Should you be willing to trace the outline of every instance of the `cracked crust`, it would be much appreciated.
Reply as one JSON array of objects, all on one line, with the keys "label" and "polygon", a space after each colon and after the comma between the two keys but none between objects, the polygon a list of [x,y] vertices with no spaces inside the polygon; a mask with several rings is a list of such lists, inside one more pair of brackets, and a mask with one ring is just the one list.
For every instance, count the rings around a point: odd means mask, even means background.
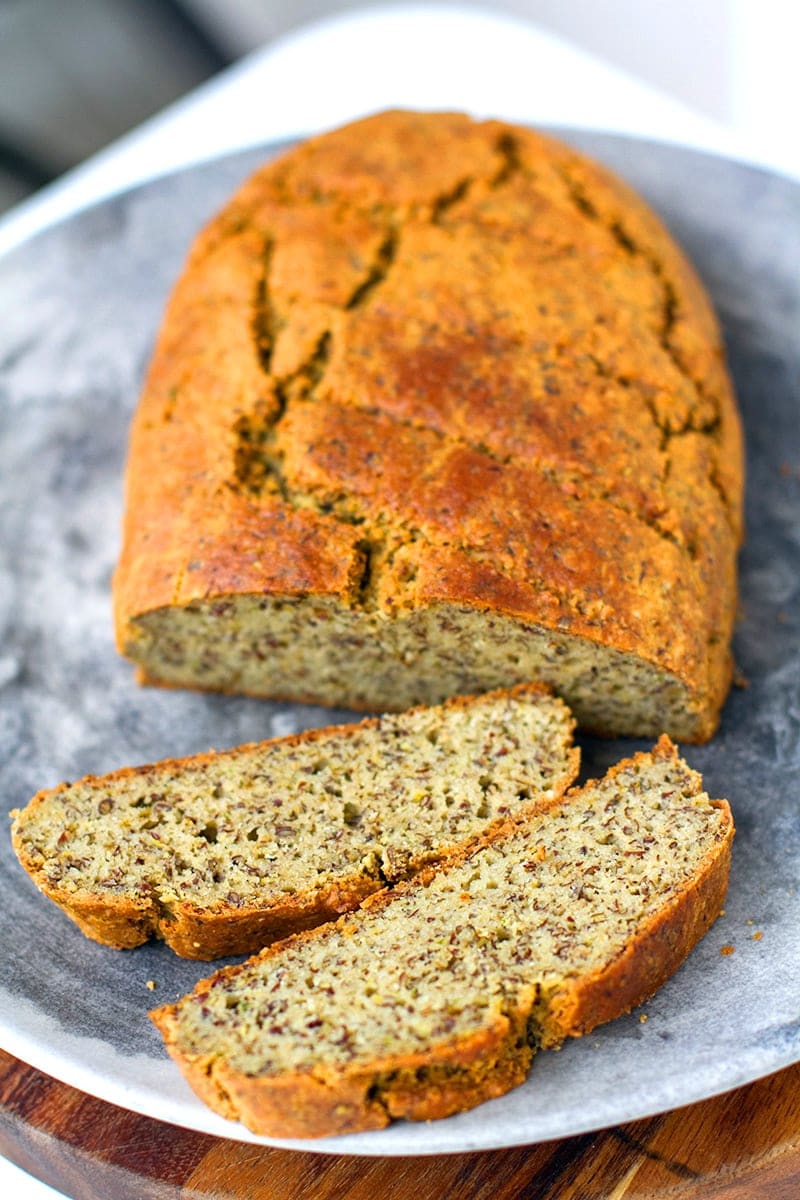
[{"label": "cracked crust", "polygon": [[[306,143],[256,174],[198,239],[171,302],[131,435],[124,545],[114,584],[118,643],[150,682],[389,709],[541,676],[561,690],[584,724],[609,733],[671,733],[691,741],[711,736],[729,684],[736,553],[741,533],[742,453],[740,428],[713,311],[693,271],[650,210],[618,180],[565,146],[528,130],[449,114],[384,113]],[[579,686],[558,669],[555,634],[569,637],[585,661]],[[523,621],[537,653],[500,664],[497,645],[520,637]],[[278,609],[299,602],[296,628],[271,646]],[[487,633],[490,644],[475,652],[476,628],[488,612],[510,625]],[[442,658],[461,657],[460,674],[412,644],[442,642]],[[239,600],[265,601],[252,628]],[[606,708],[585,698],[590,688],[615,698]],[[451,646],[436,612],[459,631]],[[677,694],[669,703],[652,698],[659,689]]]}]

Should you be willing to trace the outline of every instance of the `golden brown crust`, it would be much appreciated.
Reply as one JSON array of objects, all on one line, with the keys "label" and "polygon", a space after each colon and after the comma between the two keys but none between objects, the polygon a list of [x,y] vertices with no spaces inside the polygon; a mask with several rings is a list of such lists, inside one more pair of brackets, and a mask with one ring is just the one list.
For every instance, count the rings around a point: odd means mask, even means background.
[{"label": "golden brown crust", "polygon": [[[342,878],[308,892],[276,897],[266,892],[259,906],[224,903],[200,907],[189,900],[175,900],[164,906],[152,892],[141,896],[121,895],[105,890],[69,890],[50,881],[43,862],[34,856],[23,835],[23,814],[16,813],[12,829],[12,842],[19,861],[41,891],[75,921],[84,934],[94,940],[117,949],[132,949],[155,937],[163,939],[179,956],[201,960],[254,952],[269,943],[299,931],[309,930],[356,908],[372,894],[384,890],[386,881],[366,871]],[[346,738],[357,730],[379,727],[380,718],[368,718],[355,725],[337,725],[318,728],[261,743],[245,744],[229,750],[120,769],[102,777],[87,776],[76,783],[105,791],[126,780],[156,773],[158,777],[190,767],[195,770],[224,759],[242,758],[279,742],[285,747],[307,746],[332,736]],[[550,696],[550,689],[536,682],[485,694],[481,701],[505,698]],[[575,748],[565,749],[565,774],[548,801],[556,804],[579,771],[580,751]],[[60,788],[37,792],[24,811],[24,819],[30,819]],[[476,697],[460,696],[449,699],[442,708],[464,710],[476,701]],[[436,859],[445,859],[463,852],[463,845],[440,845]],[[408,863],[408,874],[425,868],[426,859],[422,854]],[[535,799],[519,807],[519,817],[542,802]]]},{"label": "golden brown crust", "polygon": [[392,1119],[429,1120],[447,1117],[505,1093],[525,1080],[533,1052],[525,1036],[525,1018],[531,1007],[530,1001],[510,1017],[496,1010],[481,1030],[434,1047],[424,1053],[388,1056],[365,1067],[339,1068],[323,1062],[310,1073],[290,1073],[268,1078],[242,1075],[220,1059],[187,1056],[175,1043],[174,1006],[164,1006],[149,1014],[165,1040],[166,1048],[200,1098],[220,1115],[243,1122],[251,1131],[273,1137],[319,1137],[384,1128]]},{"label": "golden brown crust", "polygon": [[[116,633],[121,651],[140,658],[140,620],[148,614],[234,595],[330,598],[352,612],[372,604],[388,620],[441,603],[475,608],[628,652],[679,680],[686,690],[689,737],[709,737],[728,687],[742,488],[741,433],[714,313],[691,267],[649,209],[611,174],[548,137],[497,122],[474,123],[458,114],[380,114],[311,141],[256,173],[198,240],[170,304],[131,436],[123,551],[115,578]],[[239,691],[239,683],[186,679],[180,683]],[[283,688],[286,695],[314,697],[313,680]],[[146,679],[170,683],[169,669],[149,663]]]},{"label": "golden brown crust", "polygon": [[[178,1005],[165,1005],[149,1014],[165,1039],[167,1049],[201,1099],[225,1117],[242,1121],[253,1132],[272,1137],[318,1137],[381,1128],[396,1118],[427,1120],[452,1115],[500,1095],[525,1081],[535,1045],[555,1047],[627,1012],[644,1001],[674,973],[720,913],[727,887],[734,826],[727,801],[711,802],[726,815],[722,831],[690,881],[645,922],[605,968],[546,991],[531,987],[518,996],[511,1011],[502,1012],[497,1002],[480,1031],[429,1047],[425,1052],[393,1055],[366,1065],[342,1068],[321,1062],[309,1072],[257,1077],[232,1070],[221,1057],[191,1055],[178,1043]],[[362,906],[374,911],[391,905],[399,896],[423,889],[437,872],[431,867],[407,883],[369,897]],[[455,866],[510,831],[514,823],[506,823],[452,857],[448,865]],[[321,930],[305,932],[260,952],[260,962],[281,954],[285,947],[321,935]],[[238,968],[225,968],[196,986],[193,995],[203,998],[215,980],[235,976]],[[667,736],[661,737],[652,755],[677,762],[679,752]],[[612,778],[650,756],[641,752],[614,766],[605,778]],[[592,781],[567,795],[576,802]],[[339,921],[343,931],[351,917]]]},{"label": "golden brown crust", "polygon": [[294,896],[282,903],[266,901],[262,907],[249,906],[238,908],[221,902],[217,908],[200,908],[188,902],[171,903],[168,912],[151,897],[110,896],[93,893],[75,893],[50,884],[42,872],[27,864],[18,850],[21,862],[41,891],[70,917],[87,937],[115,949],[132,949],[154,938],[161,938],[177,955],[205,962],[227,956],[252,953],[268,943],[297,931],[312,929],[357,907],[372,893],[384,889],[384,882],[366,875],[355,876],[305,896]]}]

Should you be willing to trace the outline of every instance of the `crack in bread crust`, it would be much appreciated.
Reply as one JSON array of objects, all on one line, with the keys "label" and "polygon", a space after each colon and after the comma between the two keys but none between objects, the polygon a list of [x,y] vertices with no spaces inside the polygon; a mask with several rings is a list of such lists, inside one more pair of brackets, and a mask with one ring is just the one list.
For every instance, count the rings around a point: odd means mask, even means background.
[{"label": "crack in bread crust", "polygon": [[[626,230],[623,220],[617,216],[607,227],[614,238],[625,252],[642,260],[650,268],[663,290],[663,320],[659,337],[661,345],[677,368],[691,384],[697,394],[698,406],[711,405],[713,414],[705,417],[692,412],[678,425],[663,421],[651,400],[645,393],[642,397],[646,408],[662,435],[661,449],[666,450],[672,438],[693,431],[706,435],[718,442],[721,420],[721,404],[718,396],[708,391],[702,380],[688,369],[672,338],[677,321],[678,297],[676,287],[663,263],[653,251],[639,244]],[[565,169],[562,174],[577,208],[591,221],[602,223],[602,218],[580,185],[571,178]],[[729,520],[734,527],[736,519],[731,500],[722,487],[715,464],[708,474],[708,481],[720,497]],[[627,388],[634,382],[624,376],[616,376],[616,381]],[[604,364],[597,362],[599,374],[607,374]],[[665,473],[669,468],[668,458],[665,464]]]},{"label": "crack in bread crust", "polygon": [[[679,422],[663,420],[646,390],[639,390],[643,411],[648,412],[660,434],[659,451],[666,452],[671,439],[691,430],[714,438],[720,427],[719,399],[706,393],[702,382],[688,371],[670,338],[677,320],[677,291],[662,263],[652,250],[639,244],[627,230],[620,216],[605,223],[584,189],[562,165],[559,171],[573,205],[587,221],[603,225],[624,253],[643,262],[657,280],[663,292],[661,329],[658,333],[659,343],[696,393],[699,405],[710,401],[715,412],[708,418],[692,410]],[[580,482],[581,494],[604,500],[634,518],[643,521],[665,538],[679,544],[673,532],[606,488],[592,488],[591,478],[577,478],[540,459],[492,452],[487,446],[456,435],[421,420],[389,413],[385,414],[400,423],[458,443],[502,463],[521,462],[573,487]],[[385,279],[399,251],[400,224],[397,213],[390,214],[388,230],[367,273],[342,307],[345,312],[360,306]],[[518,140],[510,133],[498,137],[495,150],[503,162],[496,172],[483,182],[494,191],[516,177],[535,178],[522,161]],[[463,200],[478,181],[467,175],[447,192],[435,197],[430,207],[430,221],[439,226],[453,207]],[[263,335],[264,322],[257,319],[263,309],[267,286],[265,277],[259,290],[254,325],[264,368],[269,373],[273,335]],[[636,389],[637,379],[613,371],[595,355],[587,355],[598,375],[627,390]],[[284,403],[268,424],[270,435],[285,414],[287,384],[306,371],[307,367],[277,385],[284,391]],[[730,504],[712,467],[707,479],[722,499],[730,520]],[[279,485],[285,500],[293,502],[293,490],[284,476]],[[301,393],[304,400],[314,399],[321,374],[316,375],[315,384]],[[279,461],[265,453],[269,474],[279,474]],[[273,240],[268,238],[264,261],[268,272]],[[661,476],[662,480],[669,474],[670,460],[665,453]],[[315,504],[312,496],[298,494],[297,502]],[[354,407],[369,412],[375,409],[356,400]],[[271,330],[275,315],[269,310],[267,328]],[[324,336],[329,347],[332,331],[327,329]],[[263,342],[269,345],[269,353],[263,353]],[[245,442],[250,438],[245,425]]]}]

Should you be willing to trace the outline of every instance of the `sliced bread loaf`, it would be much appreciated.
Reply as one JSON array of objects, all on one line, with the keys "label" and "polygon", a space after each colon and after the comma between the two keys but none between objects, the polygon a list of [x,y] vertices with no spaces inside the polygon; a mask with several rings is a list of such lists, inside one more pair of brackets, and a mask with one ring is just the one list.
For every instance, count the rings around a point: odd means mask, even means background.
[{"label": "sliced bread loaf", "polygon": [[427,1119],[446,1116],[505,1092],[524,1081],[535,1048],[557,1045],[643,1002],[675,970],[720,912],[725,894],[733,827],[727,802],[710,800],[668,739],[662,738],[653,752],[623,761],[605,777],[496,831],[447,865],[367,900],[362,909],[314,932],[300,934],[198,984],[193,994],[151,1013],[171,1053],[197,1094],[218,1112],[270,1137],[318,1136],[383,1127],[393,1118]]},{"label": "sliced bread loaf", "polygon": [[348,726],[323,729],[265,743],[88,778],[38,794],[23,811],[14,814],[13,837],[16,854],[37,885],[92,938],[119,948],[135,947],[153,936],[164,938],[178,954],[203,959],[253,951],[292,931],[308,928],[357,906],[368,895],[449,853],[493,824],[542,801],[558,799],[577,775],[578,753],[570,744],[574,722],[565,705],[537,684],[524,686]]},{"label": "sliced bread loaf", "polygon": [[729,687],[742,497],[742,434],[714,312],[692,268],[653,213],[618,180],[575,150],[526,128],[443,113],[379,113],[295,147],[256,173],[198,238],[168,308],[130,437],[123,546],[113,585],[118,644],[147,682],[386,711],[538,678],[551,683],[586,727],[610,734],[707,740]]}]

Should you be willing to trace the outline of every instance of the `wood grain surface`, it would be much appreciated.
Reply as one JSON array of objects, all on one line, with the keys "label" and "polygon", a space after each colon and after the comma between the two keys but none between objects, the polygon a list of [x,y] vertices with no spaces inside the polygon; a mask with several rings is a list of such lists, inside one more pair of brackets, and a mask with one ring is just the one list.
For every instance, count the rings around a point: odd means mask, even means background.
[{"label": "wood grain surface", "polygon": [[0,1153],[75,1200],[373,1200],[378,1196],[399,1200],[654,1200],[796,1200],[800,1195],[800,1064],[718,1098],[608,1130],[525,1148],[448,1156],[370,1159],[268,1149],[191,1132],[122,1110],[58,1082],[0,1051]]}]

